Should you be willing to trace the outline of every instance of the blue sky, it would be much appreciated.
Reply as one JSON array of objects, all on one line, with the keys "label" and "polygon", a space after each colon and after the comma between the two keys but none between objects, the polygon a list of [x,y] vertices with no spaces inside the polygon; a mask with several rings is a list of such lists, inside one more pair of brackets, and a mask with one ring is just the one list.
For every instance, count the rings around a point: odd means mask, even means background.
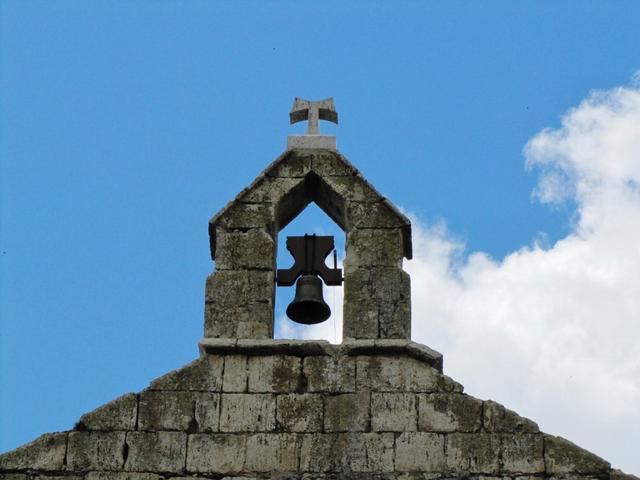
[{"label": "blue sky", "polygon": [[[335,97],[340,125],[323,124],[320,129],[337,135],[339,148],[379,190],[416,219],[426,266],[443,261],[458,277],[478,271],[482,256],[496,271],[505,272],[513,253],[535,246],[552,251],[559,241],[584,234],[580,220],[589,205],[610,205],[580,194],[581,162],[562,161],[525,146],[546,128],[572,136],[561,118],[599,89],[632,88],[632,77],[640,67],[640,5],[635,2],[353,2],[325,2],[31,1],[3,0],[0,11],[0,451],[11,449],[47,431],[69,429],[81,414],[122,393],[142,389],[152,379],[195,358],[202,329],[204,279],[213,270],[208,251],[207,221],[284,150],[287,134],[304,131],[305,125],[288,125],[288,114],[294,95],[312,99]],[[525,413],[544,415],[549,406],[481,386],[499,384],[499,366],[494,380],[466,369],[457,359],[456,331],[429,336],[430,318],[420,319],[426,329],[414,328],[420,340],[441,351],[470,394],[498,399]],[[583,428],[549,414],[540,427],[568,437],[637,475],[640,465],[628,448],[612,446],[618,419],[576,440]],[[311,212],[283,234],[336,230],[330,222]],[[554,196],[540,182],[559,167],[570,178],[567,193]],[[638,307],[632,290],[623,294],[632,309]],[[426,260],[438,246],[444,253],[430,264]],[[623,392],[640,390],[638,381],[624,384]],[[639,341],[621,323],[618,334]],[[623,444],[640,439],[623,435]],[[636,238],[624,230],[619,237]],[[487,381],[474,386],[474,377]]]}]

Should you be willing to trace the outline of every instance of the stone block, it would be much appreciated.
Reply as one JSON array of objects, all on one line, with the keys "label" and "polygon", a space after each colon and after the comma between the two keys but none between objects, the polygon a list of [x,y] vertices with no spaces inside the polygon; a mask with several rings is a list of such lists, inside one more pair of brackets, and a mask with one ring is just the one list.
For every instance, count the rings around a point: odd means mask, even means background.
[{"label": "stone block", "polygon": [[248,471],[259,472],[294,472],[298,470],[299,452],[299,446],[296,434],[284,433],[277,434],[260,434],[252,435],[247,438],[246,457],[245,469]]},{"label": "stone block", "polygon": [[[300,454],[300,470],[304,472],[357,472],[380,473],[393,471],[393,452],[394,434],[390,433],[338,433],[334,434],[311,434],[303,436]],[[344,478],[356,478],[350,474]]]},{"label": "stone block", "polygon": [[267,176],[289,178],[303,177],[308,174],[311,170],[312,154],[307,152],[295,151],[289,151],[286,156],[275,162],[265,171]]},{"label": "stone block", "polygon": [[418,399],[418,430],[429,432],[475,432],[480,431],[482,424],[482,406],[483,402],[467,395],[452,393],[437,393],[433,394],[419,394]]},{"label": "stone block", "polygon": [[[35,475],[26,476],[27,480],[83,480],[84,477],[81,475],[71,474],[49,475],[43,475],[39,473]],[[0,480],[11,480],[9,479],[4,479],[2,474],[0,472]]]},{"label": "stone block", "polygon": [[358,356],[357,361],[357,376],[356,381],[358,390],[369,390],[381,392],[420,392],[429,393],[441,390],[443,381],[439,372],[432,367],[412,358],[404,356]]},{"label": "stone block", "polygon": [[368,392],[348,393],[324,397],[324,430],[328,432],[365,431],[369,429],[370,421],[370,395]]},{"label": "stone block", "polygon": [[402,227],[406,225],[406,221],[393,210],[388,202],[382,201],[364,203],[358,202],[348,202],[347,207],[348,226],[353,229],[370,229],[396,231],[400,231]]},{"label": "stone block", "polygon": [[248,360],[246,356],[242,355],[227,355],[224,359],[224,374],[222,390],[224,392],[237,393],[243,393],[247,391],[248,375]]},{"label": "stone block", "polygon": [[187,471],[197,473],[213,473],[224,474],[242,472],[245,463],[246,437],[242,435],[218,434],[195,434],[189,436],[188,442],[187,459]]},{"label": "stone block", "polygon": [[581,448],[561,437],[557,437],[548,435],[544,435],[544,455],[547,474],[594,474],[594,475],[607,473],[610,469],[610,464],[603,459]]},{"label": "stone block", "polygon": [[6,473],[0,472],[0,480],[30,480],[30,476],[26,475],[27,474],[13,473]]},{"label": "stone block", "polygon": [[205,337],[212,338],[239,338],[268,339],[272,338],[273,318],[273,307],[271,303],[258,303],[237,307],[230,307],[220,306],[216,304],[207,303],[205,306]]},{"label": "stone block", "polygon": [[298,149],[329,150],[336,150],[336,137],[333,135],[289,135],[287,138],[287,150]]},{"label": "stone block", "polygon": [[157,474],[138,472],[107,472],[93,471],[86,474],[84,478],[86,480],[163,480],[163,477]]},{"label": "stone block", "polygon": [[484,429],[489,432],[521,433],[535,433],[539,432],[538,424],[526,418],[520,416],[516,413],[506,408],[502,405],[496,402],[490,400],[484,402]]},{"label": "stone block", "polygon": [[371,393],[371,427],[372,431],[379,432],[386,431],[401,432],[416,431],[417,427],[417,419],[416,396],[413,394],[397,393]]},{"label": "stone block", "polygon": [[179,473],[184,472],[187,442],[187,434],[180,432],[129,432],[127,436],[128,454],[124,469],[128,471],[142,471]]},{"label": "stone block", "polygon": [[67,462],[67,469],[73,471],[100,470],[112,471],[122,469],[124,463],[125,439],[125,432],[104,432],[90,431],[88,432],[70,432],[68,439]]},{"label": "stone block", "polygon": [[411,328],[410,299],[410,280],[407,273],[396,267],[352,268],[345,277],[344,326],[343,337],[348,338],[366,338],[409,339]]},{"label": "stone block", "polygon": [[33,470],[52,471],[63,470],[67,445],[67,433],[54,433],[40,436],[35,440],[12,451],[0,455],[0,470]]},{"label": "stone block", "polygon": [[398,267],[370,267],[356,268],[351,270],[345,279],[345,298],[348,297],[350,301],[363,302],[369,302],[374,301],[377,303],[405,300],[410,297],[410,280],[408,274]]},{"label": "stone block", "polygon": [[138,400],[136,394],[132,393],[128,393],[82,416],[76,425],[76,429],[81,430],[134,430],[136,425],[137,405]]},{"label": "stone block", "polygon": [[386,339],[411,339],[411,311],[410,298],[404,297],[405,298],[390,299],[387,302],[383,301],[379,303],[378,312],[378,320],[379,330],[377,338]]},{"label": "stone block", "polygon": [[301,436],[300,455],[300,463],[299,470],[303,472],[330,472],[335,470],[336,458],[340,455],[337,451],[337,434],[309,434]]},{"label": "stone block", "polygon": [[273,431],[275,427],[276,400],[274,395],[266,394],[230,394],[222,394],[221,403],[220,426],[220,431],[225,432],[260,432]]},{"label": "stone block", "polygon": [[516,474],[544,474],[545,468],[543,454],[543,436],[540,434],[527,434],[520,433],[516,434],[501,434],[502,458],[502,473],[511,475]]},{"label": "stone block", "polygon": [[190,428],[194,420],[194,414],[195,400],[193,392],[163,391],[145,391],[140,394],[139,416],[138,423],[138,429],[144,431],[175,430],[186,431]]},{"label": "stone block", "polygon": [[278,395],[276,399],[276,418],[278,430],[286,432],[316,432],[322,430],[323,422],[323,404],[321,395],[309,394],[287,394],[283,395]]},{"label": "stone block", "polygon": [[347,256],[345,263],[345,273],[350,273],[356,268],[377,266],[381,267],[384,266],[401,268],[402,263],[402,259],[404,255],[402,233],[400,229],[382,229],[365,228],[361,229],[353,229],[347,232],[347,242],[346,246]]},{"label": "stone block", "polygon": [[255,228],[244,231],[224,231],[216,229],[215,265],[216,271],[224,271],[228,270],[235,271],[244,269],[267,270],[272,271],[275,264],[275,243],[271,235],[264,230]]},{"label": "stone block", "polygon": [[138,429],[144,431],[152,431],[171,430],[186,431],[194,433],[199,431],[204,432],[218,430],[219,399],[219,393],[196,392],[158,391],[146,391],[141,393],[138,423]]},{"label": "stone block", "polygon": [[394,433],[346,433],[337,435],[336,452],[339,452],[339,457],[336,458],[336,470],[346,472],[392,472],[394,468]]},{"label": "stone block", "polygon": [[359,176],[347,175],[349,176],[333,176],[323,177],[323,181],[338,195],[351,203],[355,202],[367,204],[380,201],[381,197],[368,182]]},{"label": "stone block", "polygon": [[150,386],[150,390],[188,390],[220,392],[222,384],[223,357],[217,356],[206,355],[182,368],[173,371],[151,382]]},{"label": "stone block", "polygon": [[447,435],[445,448],[446,456],[446,466],[447,470],[456,474],[466,474],[470,473],[481,474],[498,474],[500,466],[499,463],[501,442],[499,435],[478,433],[453,433]]},{"label": "stone block", "polygon": [[330,152],[315,152],[311,158],[312,165],[311,166],[314,172],[321,177],[340,176],[355,176],[358,172],[356,168],[342,156],[336,153]]},{"label": "stone block", "polygon": [[207,277],[205,292],[205,302],[215,304],[220,307],[234,307],[250,305],[256,303],[267,303],[272,304],[274,292],[274,275],[273,271],[250,270],[227,270],[217,271]]},{"label": "stone block", "polygon": [[302,382],[301,359],[298,357],[282,355],[271,355],[269,356],[260,356],[250,357],[248,361],[249,372],[248,385],[249,392],[293,393],[301,390]]},{"label": "stone block", "polygon": [[307,384],[307,390],[310,392],[351,392],[355,391],[355,359],[344,356],[311,356],[304,358],[303,371]]},{"label": "stone block", "polygon": [[276,205],[283,197],[286,194],[304,182],[304,178],[295,178],[279,177],[263,176],[258,179],[256,184],[252,185],[241,192],[237,199],[245,203],[270,203]]},{"label": "stone block", "polygon": [[343,307],[343,339],[373,339],[378,338],[379,328],[379,322],[378,305],[376,302],[356,301],[352,300],[345,296]]},{"label": "stone block", "polygon": [[203,392],[195,394],[195,408],[194,412],[195,418],[195,423],[192,423],[188,429],[187,429],[189,433],[195,433],[192,431],[203,432],[217,432],[219,428],[220,398],[220,394],[214,393]]},{"label": "stone block", "polygon": [[273,231],[273,204],[269,203],[244,203],[239,201],[235,201],[229,204],[223,214],[213,220],[217,232],[221,228],[229,230],[261,229],[269,232]]},{"label": "stone block", "polygon": [[444,448],[445,444],[444,435],[434,433],[416,432],[405,432],[396,437],[395,450],[395,467],[396,471],[407,472],[443,472],[445,465],[445,452]]}]

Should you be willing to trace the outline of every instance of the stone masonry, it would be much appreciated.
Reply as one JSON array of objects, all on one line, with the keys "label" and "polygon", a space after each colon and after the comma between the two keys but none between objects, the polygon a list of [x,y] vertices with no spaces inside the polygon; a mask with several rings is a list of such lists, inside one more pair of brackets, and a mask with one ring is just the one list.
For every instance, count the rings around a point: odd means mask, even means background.
[{"label": "stone masonry", "polygon": [[[0,456],[0,480],[183,480],[199,478],[237,480],[271,479],[310,480],[350,479],[409,480],[477,479],[494,480],[639,480],[612,468],[608,462],[564,439],[540,432],[536,424],[495,402],[480,400],[465,394],[461,385],[443,374],[442,355],[410,340],[410,284],[401,259],[411,257],[410,222],[367,183],[358,171],[337,152],[328,150],[291,150],[286,152],[210,222],[211,248],[216,268],[206,283],[204,338],[200,342],[200,357],[188,365],[155,380],[141,393],[129,393],[81,417],[72,430],[44,435],[29,444]],[[346,232],[344,339],[339,346],[322,341],[276,340],[272,338],[276,233],[306,207],[313,200]]]}]

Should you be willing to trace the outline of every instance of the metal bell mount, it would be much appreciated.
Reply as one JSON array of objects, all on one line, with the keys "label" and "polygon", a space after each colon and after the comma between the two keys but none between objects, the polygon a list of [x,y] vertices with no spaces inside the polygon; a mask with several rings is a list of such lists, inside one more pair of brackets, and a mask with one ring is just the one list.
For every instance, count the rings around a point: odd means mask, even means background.
[{"label": "metal bell mount", "polygon": [[294,299],[287,308],[286,313],[291,320],[303,324],[316,324],[327,320],[331,314],[330,306],[323,300],[322,285],[323,280],[328,285],[334,286],[342,284],[342,270],[336,267],[336,255],[334,249],[334,268],[327,267],[324,260],[334,247],[334,240],[332,236],[305,235],[302,237],[287,237],[286,247],[294,258],[294,265],[289,269],[277,269],[277,286],[291,286],[296,282],[296,291]]}]

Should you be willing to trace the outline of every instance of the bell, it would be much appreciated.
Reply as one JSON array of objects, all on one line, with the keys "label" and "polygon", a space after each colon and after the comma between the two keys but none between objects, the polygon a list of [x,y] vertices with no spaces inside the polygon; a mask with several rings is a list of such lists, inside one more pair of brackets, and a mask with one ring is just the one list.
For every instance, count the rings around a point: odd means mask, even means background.
[{"label": "bell", "polygon": [[314,324],[322,322],[329,318],[331,313],[330,308],[323,298],[322,291],[322,280],[316,276],[307,274],[300,277],[296,283],[296,293],[294,298],[287,308],[286,313],[289,318],[297,323],[306,324]]}]

